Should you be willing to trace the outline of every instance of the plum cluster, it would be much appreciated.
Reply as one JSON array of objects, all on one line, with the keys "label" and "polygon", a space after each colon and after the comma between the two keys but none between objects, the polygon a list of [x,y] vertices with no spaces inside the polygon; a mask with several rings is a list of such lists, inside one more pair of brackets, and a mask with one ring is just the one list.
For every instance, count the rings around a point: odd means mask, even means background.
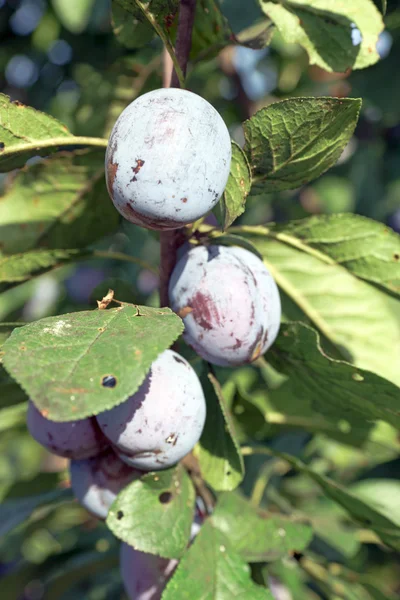
[{"label": "plum cluster", "polygon": [[[106,154],[106,180],[109,193],[116,208],[127,220],[144,227],[157,230],[177,229],[205,216],[216,204],[224,192],[230,171],[231,145],[229,133],[221,117],[207,101],[188,91],[177,89],[161,89],[145,94],[133,102],[123,111],[112,130]],[[105,519],[112,503],[123,488],[146,472],[167,468],[175,464],[191,451],[200,438],[206,418],[206,403],[200,382],[194,370],[184,358],[172,350],[165,350],[154,362],[137,392],[110,410],[82,420],[60,423],[49,420],[30,402],[28,413],[28,427],[33,437],[50,451],[70,460],[71,486],[78,501],[91,513],[101,519]],[[259,257],[244,248],[215,245],[188,246],[176,265],[169,283],[170,306],[185,322],[184,340],[207,362],[224,367],[234,367],[253,362],[269,348],[278,334],[281,312],[279,292],[273,278]],[[121,550],[121,574],[130,600],[158,600],[167,581],[175,570],[177,562],[140,552],[123,543]],[[204,517],[197,509],[191,537],[196,534]]]},{"label": "plum cluster", "polygon": [[[28,410],[27,423],[31,435],[42,445],[52,453],[70,459],[70,477],[72,489],[78,501],[92,514],[100,519],[105,519],[113,502],[120,491],[130,483],[138,479],[146,472],[167,468],[178,462],[192,449],[199,439],[204,426],[206,411],[205,399],[200,382],[194,370],[184,358],[172,350],[166,350],[157,357],[138,391],[121,404],[96,416],[70,422],[56,422],[46,418],[30,401]],[[145,554],[123,545],[121,551],[121,561],[123,578],[130,597],[136,600],[155,600],[160,597],[166,577],[174,571],[176,562]],[[192,529],[193,535],[199,523],[195,519]],[[135,567],[128,566],[133,560]]]}]

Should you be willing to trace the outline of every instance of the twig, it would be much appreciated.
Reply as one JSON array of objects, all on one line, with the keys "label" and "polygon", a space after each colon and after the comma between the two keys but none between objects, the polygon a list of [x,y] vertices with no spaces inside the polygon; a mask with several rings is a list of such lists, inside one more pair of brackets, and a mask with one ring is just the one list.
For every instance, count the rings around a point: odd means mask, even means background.
[{"label": "twig", "polygon": [[[160,233],[160,306],[169,306],[168,289],[169,279],[176,263],[178,247],[184,242],[183,233],[179,230],[168,230]],[[175,54],[183,74],[185,76],[191,47],[192,32],[194,20],[196,4],[196,0],[181,0],[180,6]],[[163,79],[164,87],[168,87],[169,81],[170,62],[164,52],[164,75]],[[181,87],[179,74],[175,68],[171,80],[171,87]]]},{"label": "twig", "polygon": [[[191,48],[192,37],[192,33],[195,15],[196,5],[196,0],[181,0],[180,5],[176,44],[175,53],[179,64],[185,77]],[[180,82],[176,70],[173,71],[171,85],[173,87],[180,87]]]}]

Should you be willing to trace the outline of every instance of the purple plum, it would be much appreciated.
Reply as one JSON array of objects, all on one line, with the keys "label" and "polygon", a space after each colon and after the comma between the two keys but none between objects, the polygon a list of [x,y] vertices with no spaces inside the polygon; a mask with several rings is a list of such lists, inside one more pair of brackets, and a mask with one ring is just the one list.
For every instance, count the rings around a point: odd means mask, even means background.
[{"label": "purple plum", "polygon": [[[172,559],[167,559],[151,554],[138,551],[127,544],[122,542],[120,552],[120,564],[121,574],[125,589],[130,600],[160,600],[161,596],[168,581],[172,576],[179,562],[178,560]],[[196,501],[196,506],[195,517],[191,529],[190,544],[194,539],[200,530],[205,517],[201,507],[202,501],[198,498]]]},{"label": "purple plum", "polygon": [[101,431],[95,418],[91,417],[80,420],[64,422],[56,422],[46,418],[36,407],[31,400],[28,407],[27,420],[28,430],[34,439],[52,453],[67,458],[79,460],[89,458],[95,456],[100,453],[110,444]]},{"label": "purple plum", "polygon": [[170,281],[169,292],[170,303],[174,311],[182,317],[185,325],[184,339],[206,361],[221,366],[239,366],[253,361],[266,352],[276,338],[280,326],[281,308],[279,291],[273,278],[261,260],[253,253],[240,247],[214,246],[197,246],[189,250],[178,262],[174,270]]},{"label": "purple plum", "polygon": [[122,580],[129,600],[160,600],[161,596],[166,584],[173,573],[179,561],[174,559],[166,559],[155,555],[142,552],[136,550],[127,544],[122,543],[120,553],[120,567]]},{"label": "purple plum", "polygon": [[208,213],[215,205],[223,194],[229,176],[231,159],[231,141],[227,127],[218,112],[203,98],[186,90],[171,88],[151,91],[134,100],[120,115],[111,133],[106,154],[106,178],[109,194],[117,210],[129,221],[147,228],[160,230],[178,228],[194,221]]},{"label": "purple plum", "polygon": [[141,477],[144,473],[130,467],[119,458],[113,450],[109,449],[99,455],[88,459],[71,461],[70,466],[70,476],[72,489],[78,501],[91,513],[100,519],[106,519],[109,509],[119,492],[131,482]]},{"label": "purple plum", "polygon": [[121,404],[96,416],[99,424],[123,461],[136,468],[147,471],[164,469],[176,463],[190,452],[199,439],[205,422],[206,406],[203,391],[199,380],[194,370],[185,359],[172,350],[166,350],[154,361],[146,378],[138,391]]}]

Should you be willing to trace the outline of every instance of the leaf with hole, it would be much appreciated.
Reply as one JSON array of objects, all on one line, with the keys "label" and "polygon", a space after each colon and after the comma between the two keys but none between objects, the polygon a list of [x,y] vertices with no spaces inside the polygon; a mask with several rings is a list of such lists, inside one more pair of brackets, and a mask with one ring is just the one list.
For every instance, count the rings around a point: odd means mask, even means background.
[{"label": "leaf with hole", "polygon": [[106,524],[116,536],[136,549],[141,551],[158,555],[167,558],[180,558],[184,552],[189,541],[191,527],[194,515],[195,492],[192,482],[181,464],[175,468],[143,475],[141,479],[134,482],[125,488],[117,497],[110,509]]},{"label": "leaf with hole", "polygon": [[[124,305],[117,308],[79,312],[46,318],[16,329],[2,347],[4,366],[9,373],[23,388],[39,409],[49,418],[56,421],[65,421],[79,419],[99,413],[121,403],[137,391],[153,362],[161,352],[168,348],[182,332],[182,321],[168,308],[159,309]],[[109,378],[113,378],[113,386],[105,383]]]}]

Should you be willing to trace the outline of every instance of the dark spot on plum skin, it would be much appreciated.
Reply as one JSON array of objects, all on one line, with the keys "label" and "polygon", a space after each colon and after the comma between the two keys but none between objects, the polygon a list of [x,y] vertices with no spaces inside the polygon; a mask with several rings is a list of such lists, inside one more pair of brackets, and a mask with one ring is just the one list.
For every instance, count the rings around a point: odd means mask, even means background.
[{"label": "dark spot on plum skin", "polygon": [[186,364],[185,360],[179,357],[174,355],[173,357],[176,362],[183,364],[186,366]]},{"label": "dark spot on plum skin", "polygon": [[5,144],[2,142],[0,142],[0,150],[3,150],[5,148]]},{"label": "dark spot on plum skin", "polygon": [[117,513],[117,519],[120,520],[124,517],[124,515],[123,511],[119,510]]},{"label": "dark spot on plum skin", "polygon": [[136,167],[132,167],[132,170],[135,175],[137,175],[143,166],[144,166],[145,162],[144,160],[140,159],[136,159]]},{"label": "dark spot on plum skin", "polygon": [[[248,362],[252,362],[258,358],[261,355],[264,344],[265,335],[269,335],[264,330],[262,326],[258,331],[255,340],[251,345],[249,348],[248,358]],[[258,353],[257,356],[253,356],[257,348],[261,348],[260,349]]]},{"label": "dark spot on plum skin", "polygon": [[213,302],[211,296],[198,291],[187,304],[192,308],[192,315],[199,326],[206,330],[212,330],[214,327],[222,325],[222,321],[217,308]]}]

